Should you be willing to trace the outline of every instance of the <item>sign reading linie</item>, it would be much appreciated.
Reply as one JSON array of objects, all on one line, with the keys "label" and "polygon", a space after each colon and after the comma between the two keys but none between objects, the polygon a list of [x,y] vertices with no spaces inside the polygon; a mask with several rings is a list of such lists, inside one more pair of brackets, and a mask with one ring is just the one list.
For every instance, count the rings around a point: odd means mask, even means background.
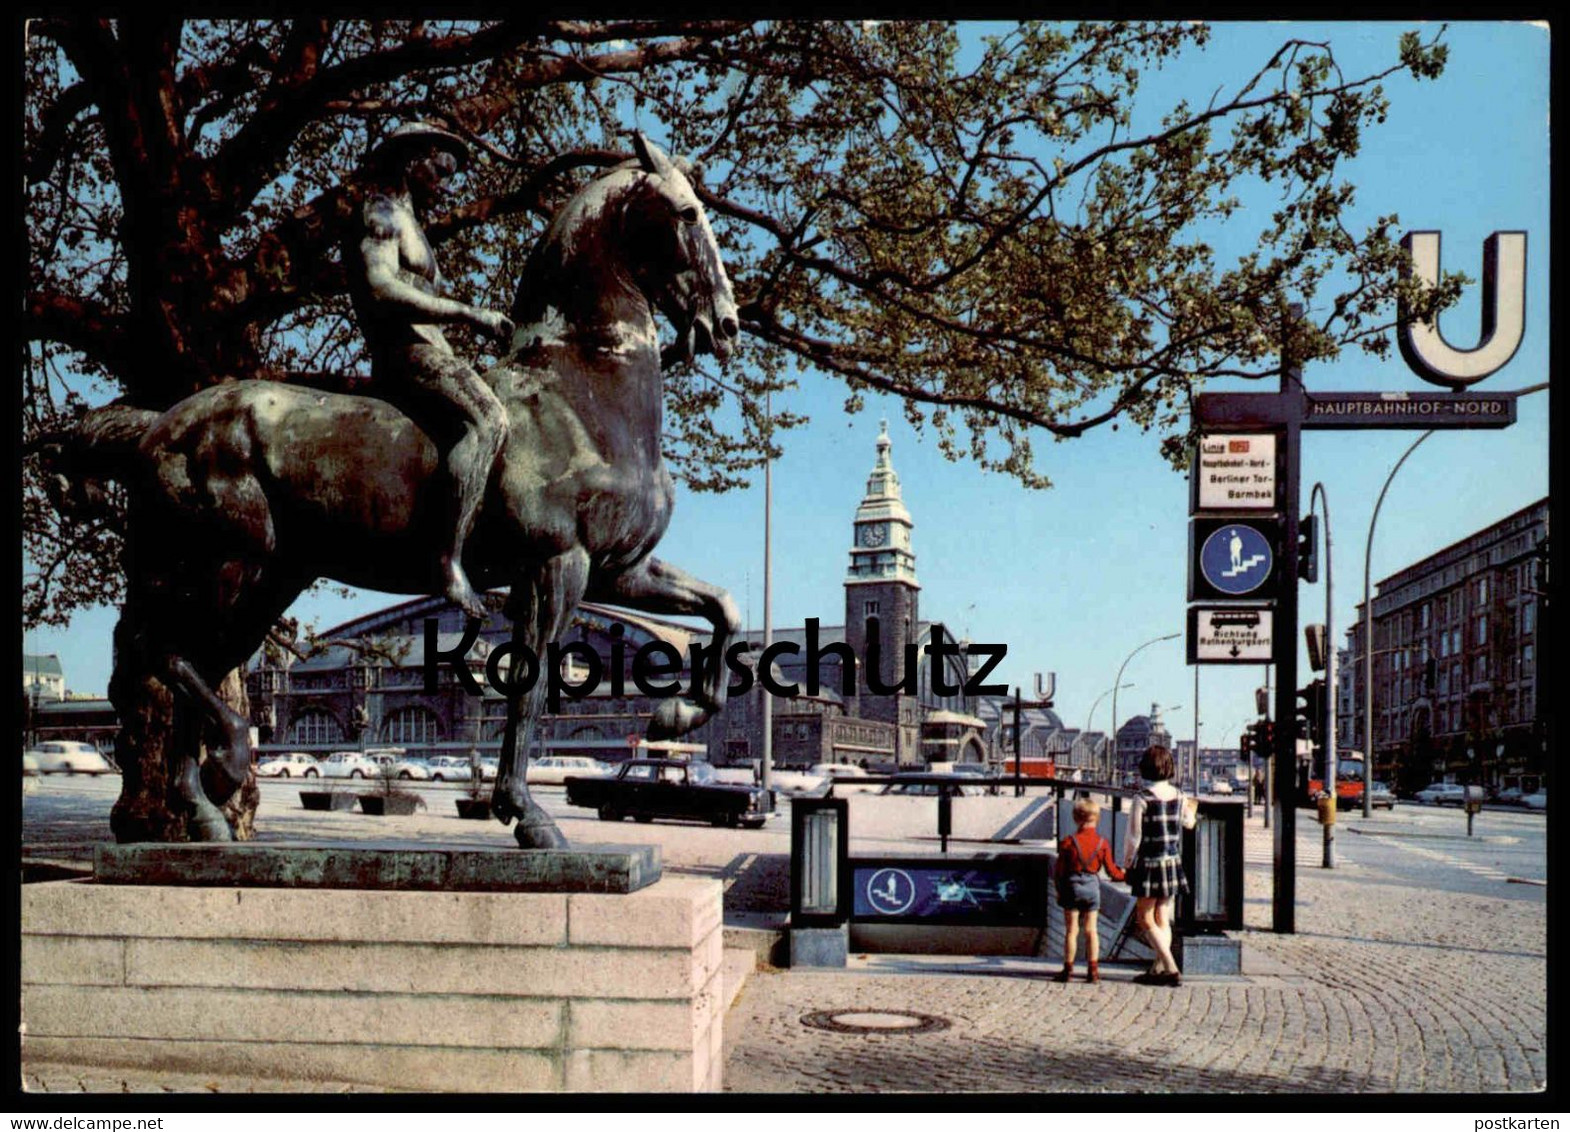
[{"label": "sign reading linie", "polygon": [[1440,428],[1504,428],[1516,422],[1516,399],[1515,395],[1375,393],[1319,393],[1307,395],[1304,427],[1315,429],[1383,429],[1407,427]]},{"label": "sign reading linie", "polygon": [[1278,509],[1278,481],[1276,473],[1276,434],[1267,433],[1215,433],[1201,436],[1193,481],[1196,490],[1193,505],[1196,510],[1254,510],[1273,511]]},{"label": "sign reading linie", "polygon": [[1268,663],[1272,660],[1273,637],[1273,609],[1269,607],[1213,607],[1193,606],[1188,610],[1188,663],[1231,664],[1251,664]]}]

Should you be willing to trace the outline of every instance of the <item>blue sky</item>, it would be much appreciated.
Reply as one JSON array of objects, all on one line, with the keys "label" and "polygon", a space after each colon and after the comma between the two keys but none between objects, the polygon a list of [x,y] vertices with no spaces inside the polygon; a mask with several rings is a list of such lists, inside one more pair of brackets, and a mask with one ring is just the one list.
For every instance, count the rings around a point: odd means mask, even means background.
[{"label": "blue sky", "polygon": [[[1070,442],[1037,439],[1037,464],[1056,485],[1043,493],[942,457],[932,439],[912,432],[896,402],[872,397],[854,418],[843,413],[844,385],[806,373],[775,405],[811,415],[812,423],[788,435],[774,474],[774,621],[778,626],[841,622],[852,516],[873,463],[879,417],[888,418],[894,459],[913,518],[921,613],[972,639],[1009,645],[1001,677],[1028,690],[1033,672],[1057,673],[1057,708],[1066,725],[1080,728],[1130,652],[1148,639],[1185,629],[1188,485],[1158,457],[1154,434],[1103,428]],[[1381,214],[1399,213],[1402,230],[1440,229],[1446,267],[1480,277],[1482,240],[1497,229],[1528,231],[1527,335],[1512,362],[1473,391],[1508,391],[1548,381],[1549,290],[1548,31],[1527,24],[1461,24],[1449,28],[1450,60],[1440,80],[1418,84],[1401,74],[1386,81],[1390,119],[1365,136],[1362,152],[1343,171],[1359,188],[1353,229]],[[1519,423],[1507,430],[1441,432],[1424,443],[1396,476],[1381,512],[1371,562],[1375,582],[1548,494],[1548,398],[1546,391],[1521,400]],[[1314,481],[1325,485],[1333,543],[1335,639],[1340,642],[1361,597],[1364,545],[1375,499],[1391,468],[1418,431],[1306,432],[1302,451],[1303,511]],[[1206,102],[1219,83],[1239,84],[1287,37],[1329,41],[1348,75],[1382,68],[1394,59],[1403,23],[1275,24],[1220,25],[1204,52],[1143,80],[1138,113],[1157,117],[1179,98]],[[681,492],[660,556],[731,590],[752,625],[762,624],[762,475],[753,488],[718,497]],[[1195,734],[1195,678],[1180,638],[1145,649],[1129,664],[1117,704],[1120,720],[1158,703],[1178,739]],[[100,693],[107,687],[113,610],[81,613],[67,629],[28,632],[24,650],[60,654],[70,688]],[[1200,741],[1205,745],[1234,745],[1265,669],[1206,666],[1199,675]],[[1303,378],[1309,391],[1433,391],[1393,353],[1389,362],[1349,353],[1336,363],[1309,366]],[[388,603],[382,595],[306,598],[293,612],[322,628]],[[1473,286],[1440,326],[1452,345],[1468,348],[1478,340],[1480,288]],[[1302,620],[1322,620],[1326,586],[1301,587]],[[1266,199],[1235,224],[1250,237],[1268,222]],[[1098,730],[1110,722],[1110,696],[1095,712]],[[1217,232],[1218,253],[1233,250]],[[1209,389],[1251,387],[1236,381]]]}]

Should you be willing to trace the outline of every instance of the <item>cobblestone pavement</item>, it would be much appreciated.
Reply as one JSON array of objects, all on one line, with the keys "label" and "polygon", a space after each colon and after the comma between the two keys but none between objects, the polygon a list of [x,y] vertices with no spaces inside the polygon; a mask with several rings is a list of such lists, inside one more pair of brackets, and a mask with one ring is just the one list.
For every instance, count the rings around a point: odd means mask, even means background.
[{"label": "cobblestone pavement", "polygon": [[[1339,837],[1340,868],[1318,869],[1318,826],[1299,817],[1297,932],[1289,937],[1271,933],[1271,838],[1257,816],[1247,827],[1245,854],[1245,976],[1187,979],[1181,989],[1147,988],[1129,982],[1134,970],[1108,965],[1101,985],[1051,983],[1054,966],[1039,960],[976,960],[949,974],[932,962],[869,961],[842,972],[762,969],[749,979],[725,1020],[725,1089],[730,1092],[1314,1092],[1337,1093],[1522,1091],[1540,1088],[1546,1077],[1546,889],[1512,887],[1511,898],[1414,889],[1360,851],[1360,837]],[[713,876],[725,883],[726,915],[783,907],[788,889],[788,823],[760,832],[669,826],[616,827],[566,813],[575,841],[657,840],[671,872]],[[343,1084],[178,1075],[28,1064],[22,1087],[33,1093],[185,1093],[381,1091]],[[445,816],[446,807],[398,826],[395,819],[304,814],[289,791],[279,790],[269,806],[269,838],[406,837],[449,844],[494,842],[498,833]],[[38,857],[76,859],[106,834],[107,788],[102,806],[34,812],[23,837]],[[837,1033],[807,1028],[800,1019],[813,1011],[917,1012],[946,1019],[948,1028],[924,1033]],[[924,839],[930,819],[861,822],[878,849],[934,848]]]},{"label": "cobblestone pavement", "polygon": [[[1546,910],[1544,901],[1436,894],[1393,884],[1375,868],[1357,861],[1355,843],[1344,850],[1345,868],[1317,869],[1318,826],[1300,822],[1297,933],[1272,933],[1269,835],[1256,816],[1247,829],[1245,973],[1241,978],[1189,978],[1181,989],[1149,988],[1132,983],[1126,970],[1096,986],[1050,983],[1051,966],[1017,960],[986,973],[916,977],[859,970],[766,972],[751,978],[726,1020],[725,1088],[737,1092],[1060,1091],[1253,1093],[1282,1091],[1335,1093],[1530,1091],[1546,1082]],[[912,1011],[947,1018],[950,1028],[928,1033],[841,1034],[807,1028],[800,1018],[812,1011]]]}]

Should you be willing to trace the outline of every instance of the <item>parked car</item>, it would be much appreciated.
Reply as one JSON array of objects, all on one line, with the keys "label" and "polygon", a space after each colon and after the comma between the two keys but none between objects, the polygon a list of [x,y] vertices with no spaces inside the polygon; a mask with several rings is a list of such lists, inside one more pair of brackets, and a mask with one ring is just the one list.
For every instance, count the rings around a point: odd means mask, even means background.
[{"label": "parked car", "polygon": [[1426,804],[1443,805],[1447,804],[1462,805],[1465,799],[1465,790],[1461,785],[1448,783],[1434,783],[1418,791],[1414,796],[1414,800]]},{"label": "parked car", "polygon": [[1523,796],[1521,804],[1529,809],[1546,811],[1546,789],[1541,789],[1534,794]]},{"label": "parked car", "polygon": [[1518,785],[1501,789],[1493,800],[1499,804],[1506,805],[1521,805],[1526,794]]},{"label": "parked car", "polygon": [[362,752],[333,752],[318,765],[323,778],[375,779],[382,776],[382,765]]},{"label": "parked car", "polygon": [[807,773],[812,776],[833,778],[836,782],[843,779],[856,779],[869,777],[868,772],[855,764],[845,763],[820,763],[809,766]]},{"label": "parked car", "polygon": [[409,757],[400,749],[383,750],[366,752],[367,757],[377,763],[386,777],[404,780],[428,780],[432,777],[427,760]]},{"label": "parked car", "polygon": [[595,809],[602,820],[619,821],[627,815],[645,823],[657,817],[706,821],[712,824],[761,828],[773,808],[770,792],[757,787],[719,782],[710,764],[658,759],[631,759],[621,765],[614,777],[568,775],[565,781],[568,804]]},{"label": "parked car", "polygon": [[880,795],[895,796],[936,796],[946,793],[959,796],[976,796],[985,795],[987,787],[974,781],[972,776],[960,775],[920,774],[898,776],[880,790]]},{"label": "parked car", "polygon": [[449,781],[458,782],[467,782],[472,780],[472,772],[468,759],[455,756],[440,756],[429,760],[429,776],[432,781],[441,782]]},{"label": "parked car", "polygon": [[49,741],[40,743],[29,753],[34,757],[39,775],[62,773],[69,775],[84,774],[96,776],[104,774],[119,773],[116,767],[95,747],[88,743],[76,741]]},{"label": "parked car", "polygon": [[319,777],[321,772],[318,760],[310,755],[298,752],[266,757],[258,763],[255,773],[257,777],[277,777],[284,778],[299,777],[310,778]]},{"label": "parked car", "polygon": [[22,772],[23,776],[35,776],[39,773],[37,756],[31,751],[22,751]]},{"label": "parked car", "polygon": [[873,779],[869,772],[858,765],[847,763],[822,763],[811,765],[806,774],[831,784],[836,793],[842,796],[847,794],[876,793],[880,788],[881,784]]},{"label": "parked car", "polygon": [[482,781],[494,781],[499,772],[499,757],[482,757]]},{"label": "parked car", "polygon": [[1215,779],[1210,783],[1209,792],[1215,795],[1230,795],[1235,792],[1231,783],[1225,779]]},{"label": "parked car", "polygon": [[588,756],[552,755],[530,760],[526,772],[526,782],[530,785],[540,784],[561,785],[569,774],[589,777],[606,777],[616,772],[614,767]]},{"label": "parked car", "polygon": [[1396,797],[1385,782],[1373,782],[1370,794],[1370,807],[1375,809],[1382,808],[1393,811],[1396,805]]}]

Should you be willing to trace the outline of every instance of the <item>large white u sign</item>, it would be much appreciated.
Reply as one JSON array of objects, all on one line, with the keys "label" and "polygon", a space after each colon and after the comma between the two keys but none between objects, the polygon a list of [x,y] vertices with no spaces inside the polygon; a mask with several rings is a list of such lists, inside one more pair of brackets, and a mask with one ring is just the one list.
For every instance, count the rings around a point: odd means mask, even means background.
[{"label": "large white u sign", "polygon": [[[1499,370],[1513,357],[1524,335],[1526,238],[1524,230],[1492,233],[1484,242],[1481,337],[1478,345],[1470,350],[1458,350],[1446,343],[1435,321],[1411,318],[1404,308],[1399,312],[1398,344],[1402,355],[1411,369],[1428,382],[1460,390]],[[1404,237],[1401,244],[1411,256],[1411,273],[1429,285],[1437,285],[1440,275],[1440,232],[1419,230]]]}]

